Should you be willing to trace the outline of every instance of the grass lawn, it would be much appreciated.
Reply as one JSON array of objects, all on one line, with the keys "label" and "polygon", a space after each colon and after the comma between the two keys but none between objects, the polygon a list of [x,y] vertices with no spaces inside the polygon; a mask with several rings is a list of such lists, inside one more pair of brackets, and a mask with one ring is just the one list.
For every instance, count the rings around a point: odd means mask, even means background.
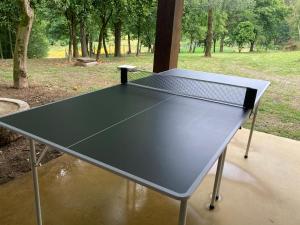
[{"label": "grass lawn", "polygon": [[[256,130],[290,138],[300,140],[300,51],[295,52],[277,52],[255,53],[215,53],[211,59],[204,58],[202,53],[189,54],[184,52],[180,54],[178,67],[188,69],[237,75],[247,77],[267,80],[271,81],[271,85],[262,101],[257,120]],[[30,77],[30,84],[43,87],[53,90],[65,91],[69,95],[74,95],[110,86],[119,82],[119,74],[116,67],[121,64],[132,64],[144,69],[152,70],[153,55],[149,54],[145,54],[138,57],[132,56],[128,56],[120,58],[114,58],[102,59],[102,63],[98,66],[87,68],[76,67],[62,59],[34,59],[28,61],[28,66]],[[0,60],[0,84],[12,84],[12,60]]]}]

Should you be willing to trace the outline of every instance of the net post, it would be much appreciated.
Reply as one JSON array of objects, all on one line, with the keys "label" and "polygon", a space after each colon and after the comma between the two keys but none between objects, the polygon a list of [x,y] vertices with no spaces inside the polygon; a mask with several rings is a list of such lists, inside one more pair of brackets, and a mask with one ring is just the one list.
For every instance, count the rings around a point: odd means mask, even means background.
[{"label": "net post", "polygon": [[123,84],[123,85],[127,83],[128,81],[128,69],[123,67],[124,68],[120,68],[121,72],[121,84]]},{"label": "net post", "polygon": [[249,88],[247,88],[246,91],[243,107],[245,111],[246,110],[253,109],[254,107],[257,93],[257,89]]},{"label": "net post", "polygon": [[136,70],[136,66],[128,65],[122,65],[118,66],[118,68],[121,72],[121,84],[126,84],[128,81],[128,72],[135,72]]}]

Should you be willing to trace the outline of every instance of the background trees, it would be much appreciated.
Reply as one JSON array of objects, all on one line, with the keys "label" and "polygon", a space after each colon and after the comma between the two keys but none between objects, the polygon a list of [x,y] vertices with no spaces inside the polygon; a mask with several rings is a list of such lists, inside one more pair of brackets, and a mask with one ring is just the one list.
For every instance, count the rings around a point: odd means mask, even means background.
[{"label": "background trees", "polygon": [[[204,48],[205,56],[211,56],[211,50],[216,51],[216,46],[219,42],[220,48],[220,52],[224,52],[224,44],[238,47],[236,29],[241,22],[250,22],[254,27],[255,38],[251,38],[243,45],[248,48],[249,46],[249,51],[254,51],[255,47],[267,49],[279,48],[292,38],[299,37],[298,27],[299,21],[297,16],[297,10],[298,2],[300,7],[300,0],[214,0],[185,0],[184,16],[183,21],[183,28],[184,38],[190,41],[190,46],[189,51],[193,51],[192,44],[197,39],[203,36],[203,32],[197,33],[201,28],[205,27],[205,46]],[[292,12],[294,12],[294,20],[290,17]],[[206,23],[202,22],[206,19]]]},{"label": "background trees", "polygon": [[[93,4],[96,10],[96,14],[94,17],[98,22],[99,26],[98,45],[96,59],[99,60],[102,46],[102,42],[104,47],[106,49],[105,37],[107,34],[107,26],[109,21],[110,21],[113,11],[113,6],[112,1],[108,0],[94,0]],[[105,50],[106,56],[108,56],[107,51]]]},{"label": "background trees", "polygon": [[295,39],[300,40],[300,0],[292,0],[287,2],[288,6],[289,4],[290,9],[290,13],[288,18],[288,22],[291,30],[291,36]]},{"label": "background trees", "polygon": [[3,58],[12,58],[13,56],[15,42],[16,28],[19,21],[19,19],[16,15],[18,14],[19,6],[16,1],[6,0],[2,0],[4,1],[0,1],[0,53],[0,57]]},{"label": "background trees", "polygon": [[[151,53],[154,49],[155,27],[157,0],[55,0],[51,1],[37,0],[29,0],[30,4],[37,4],[35,18],[37,22],[33,24],[32,36],[35,43],[29,44],[29,57],[44,57],[48,44],[70,45],[66,54],[70,61],[73,57],[86,56],[96,57],[99,61],[103,51],[108,58],[109,52],[107,41],[112,42],[114,47],[114,56],[121,57],[124,44],[129,54],[133,51],[133,41],[136,55],[140,54],[141,47],[145,46]],[[300,0],[185,0],[184,14],[182,26],[183,31],[182,40],[188,42],[188,52],[194,52],[198,47],[203,46],[207,56],[216,51],[218,44],[220,53],[224,51],[224,45],[238,46],[236,35],[236,29],[240,23],[249,21],[254,27],[255,38],[243,44],[245,48],[250,50],[278,48],[290,40],[300,40]],[[17,25],[19,21],[20,8],[17,0],[1,0],[0,5],[0,58],[12,58],[16,40]],[[38,46],[45,46],[41,52],[33,52]]]},{"label": "background trees", "polygon": [[[110,53],[107,42],[114,44],[114,57],[120,57],[126,48],[129,55],[134,49],[137,56],[140,54],[142,46],[146,47],[150,53],[154,51],[155,28],[156,18],[157,0],[55,0],[51,1],[39,0],[1,0],[0,5],[0,58],[12,58],[16,55],[15,63],[20,68],[15,70],[16,86],[26,86],[26,82],[20,84],[18,79],[26,74],[26,60],[27,42],[28,44],[28,57],[46,57],[48,45],[68,45],[66,55],[70,61],[74,58],[87,56],[94,57],[98,60],[104,55],[108,57]],[[195,52],[198,47],[203,47],[206,56],[211,56],[212,49],[214,53],[219,45],[219,52],[224,52],[224,46],[235,46],[241,51],[250,51],[282,48],[288,42],[295,42],[300,41],[300,0],[185,0],[184,13],[182,25],[182,43],[187,43],[189,52]],[[22,64],[20,59],[24,59]]]},{"label": "background trees", "polygon": [[190,41],[189,42],[189,52],[195,52],[195,48],[201,44],[201,43],[205,43],[206,33],[206,15],[205,8],[201,3],[200,1],[186,0],[185,2],[182,23],[183,38],[185,38]]}]

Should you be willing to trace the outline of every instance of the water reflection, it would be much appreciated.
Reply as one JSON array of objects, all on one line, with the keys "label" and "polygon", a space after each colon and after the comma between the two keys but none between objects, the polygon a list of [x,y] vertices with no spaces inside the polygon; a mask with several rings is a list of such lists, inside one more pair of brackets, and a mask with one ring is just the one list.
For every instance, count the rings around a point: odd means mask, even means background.
[{"label": "water reflection", "polygon": [[[224,165],[223,178],[229,179],[233,181],[249,183],[255,184],[254,183],[257,181],[255,177],[253,176],[247,171],[236,165],[232,163],[227,161]],[[217,165],[215,164],[211,170],[210,169],[209,174],[215,174]]]},{"label": "water reflection", "polygon": [[126,204],[128,209],[134,211],[134,212],[138,212],[144,205],[147,200],[147,197],[148,189],[134,182],[127,180],[126,181]]}]

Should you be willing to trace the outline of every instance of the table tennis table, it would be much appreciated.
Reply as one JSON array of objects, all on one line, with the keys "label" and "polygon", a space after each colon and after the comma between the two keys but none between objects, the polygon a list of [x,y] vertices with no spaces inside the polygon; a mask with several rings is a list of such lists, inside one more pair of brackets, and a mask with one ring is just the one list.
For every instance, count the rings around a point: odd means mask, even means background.
[{"label": "table tennis table", "polygon": [[218,159],[217,170],[213,187],[210,209],[215,208],[215,203],[218,199],[227,146],[234,135],[252,115],[252,125],[245,155],[247,159],[259,102],[263,94],[269,85],[268,81],[178,69],[173,69],[159,73],[151,73],[143,71],[130,71],[125,67],[121,67],[121,81],[119,85],[89,93],[0,118],[0,126],[4,127],[23,135],[29,139],[30,147],[30,155],[33,178],[37,224],[42,225],[42,213],[41,209],[37,168],[48,149],[43,150],[37,158],[35,147],[35,142],[43,143],[50,148],[61,151],[116,174],[180,201],[180,207],[178,225],[186,225],[187,206],[188,200]]}]

